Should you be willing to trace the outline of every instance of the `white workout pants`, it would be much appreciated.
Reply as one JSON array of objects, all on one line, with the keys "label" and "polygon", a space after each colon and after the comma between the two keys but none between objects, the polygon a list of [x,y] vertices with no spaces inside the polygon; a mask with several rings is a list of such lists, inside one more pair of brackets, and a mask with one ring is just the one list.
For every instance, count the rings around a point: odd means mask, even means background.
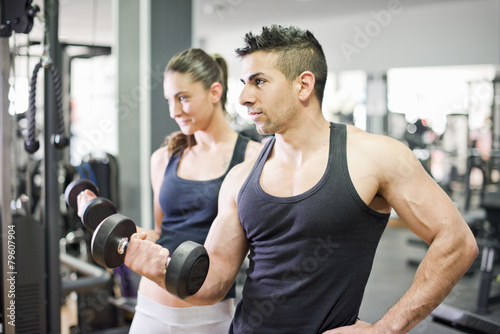
[{"label": "white workout pants", "polygon": [[175,308],[162,305],[143,295],[139,291],[134,316],[129,333],[130,334],[227,334],[231,322],[234,314],[234,299],[227,299],[214,305],[204,306],[196,306],[184,308]]}]

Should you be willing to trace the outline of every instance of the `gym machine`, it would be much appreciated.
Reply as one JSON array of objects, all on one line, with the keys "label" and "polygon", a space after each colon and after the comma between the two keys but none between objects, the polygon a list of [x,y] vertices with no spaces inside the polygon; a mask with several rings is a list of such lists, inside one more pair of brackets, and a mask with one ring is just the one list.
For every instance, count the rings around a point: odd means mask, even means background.
[{"label": "gym machine", "polygon": [[[69,330],[83,334],[98,331],[118,333],[117,329],[133,311],[135,288],[132,275],[124,266],[113,271],[95,265],[87,252],[87,236],[76,221],[79,229],[73,230],[74,217],[61,201],[61,192],[81,166],[70,166],[65,164],[69,150],[60,151],[57,146],[63,146],[68,141],[64,139],[61,112],[60,88],[66,93],[70,88],[67,73],[71,74],[71,60],[111,54],[111,48],[104,46],[58,43],[58,24],[59,0],[44,0],[42,21],[46,30],[45,39],[38,41],[30,41],[24,46],[15,45],[15,52],[8,47],[10,32],[29,34],[37,8],[31,5],[32,0],[0,0],[2,19],[2,44],[0,61],[2,68],[1,98],[2,103],[0,147],[2,154],[0,207],[1,249],[0,258],[2,264],[0,302],[0,333],[61,333],[61,307],[67,302],[72,303],[76,292],[78,322]],[[41,182],[37,184],[32,195],[30,190],[25,195],[17,183],[25,176],[12,166],[13,162],[25,168],[17,158],[9,159],[16,154],[24,160],[25,150],[34,151],[38,146],[37,133],[33,123],[36,108],[32,108],[25,114],[9,115],[8,107],[9,79],[11,65],[22,57],[31,58],[30,47],[39,44],[43,47],[43,58],[33,71],[32,82],[36,82],[37,74],[44,72],[44,86],[41,98],[45,97],[43,115],[44,122],[40,132],[40,149],[30,161],[36,163],[36,176]],[[94,156],[85,166],[91,166],[104,197],[108,195],[118,204],[116,179],[117,163],[114,157],[107,155],[109,163],[104,166],[104,160]],[[36,288],[23,295],[24,299],[9,290],[7,271],[9,252],[9,233],[15,233],[16,284],[11,286],[18,292],[24,285]],[[32,119],[24,149],[19,139],[26,134],[17,131],[18,119],[25,121],[24,117]],[[7,324],[11,300],[16,306],[12,308],[12,317],[16,317],[15,327]],[[35,90],[31,90],[30,103],[34,98]],[[53,68],[64,74],[59,78]],[[17,43],[14,35],[9,41]],[[4,15],[13,11],[15,6],[15,14]],[[31,12],[34,17],[25,18]],[[26,47],[24,54],[19,53]],[[12,203],[16,207],[13,212]],[[25,301],[22,305],[17,301]]]},{"label": "gym machine", "polygon": [[[13,167],[14,156],[23,154],[16,151],[17,137],[15,119],[9,112],[9,80],[13,63],[9,40],[13,33],[29,34],[40,9],[32,4],[32,0],[0,0],[0,62],[1,66],[0,97],[2,104],[0,119],[0,150],[2,154],[2,166],[0,170],[0,237],[1,280],[0,303],[0,333],[61,333],[61,315],[62,295],[72,291],[84,291],[105,285],[110,281],[110,275],[99,267],[86,264],[67,254],[60,254],[61,216],[59,177],[59,164],[62,154],[59,150],[67,145],[68,141],[64,135],[64,123],[61,104],[61,83],[57,66],[60,62],[60,48],[58,42],[58,21],[59,5],[57,0],[44,0],[43,20],[45,32],[42,44],[44,53],[33,73],[28,116],[30,123],[25,148],[27,152],[32,153],[38,149],[39,143],[36,137],[36,130],[34,122],[36,92],[35,88],[38,71],[44,68],[44,104],[43,157],[40,161],[41,192],[40,190],[41,213],[32,215],[31,185],[26,185],[27,193],[19,193],[18,188],[16,171]],[[86,277],[73,281],[61,282],[61,263]]]},{"label": "gym machine", "polygon": [[[0,208],[1,216],[1,256],[2,270],[1,274],[2,286],[1,300],[2,304],[2,333],[45,333],[47,329],[48,310],[45,306],[47,288],[44,276],[46,268],[44,248],[43,226],[32,218],[29,210],[24,214],[11,210],[12,195],[11,180],[11,141],[12,137],[11,118],[8,111],[9,107],[9,78],[11,67],[11,61],[9,39],[13,32],[26,34],[30,32],[33,26],[34,18],[39,9],[31,5],[31,1],[2,1],[0,10],[1,18],[1,24],[0,53],[2,78],[0,84],[2,106],[0,119],[1,129],[0,148],[2,152],[2,163],[0,184],[1,194]],[[26,208],[29,198],[23,197],[19,202],[18,209]]]},{"label": "gym machine", "polygon": [[485,193],[483,198],[482,205],[486,212],[487,229],[482,237],[478,239],[481,254],[478,286],[476,294],[476,300],[470,311],[457,308],[444,303],[437,307],[431,314],[433,321],[452,327],[456,328],[466,333],[477,334],[493,334],[500,333],[500,322],[488,316],[489,308],[495,304],[500,303],[500,294],[492,294],[492,283],[498,280],[500,273],[495,273],[495,266],[500,248],[500,189],[495,192]]}]

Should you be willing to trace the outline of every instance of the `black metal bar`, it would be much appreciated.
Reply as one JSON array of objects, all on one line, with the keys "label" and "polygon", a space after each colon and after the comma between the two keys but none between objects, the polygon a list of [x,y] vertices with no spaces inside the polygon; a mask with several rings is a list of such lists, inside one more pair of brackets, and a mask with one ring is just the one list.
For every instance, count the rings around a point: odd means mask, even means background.
[{"label": "black metal bar", "polygon": [[3,329],[6,334],[10,334],[15,333],[15,327],[9,324],[8,317],[11,313],[8,309],[11,303],[16,300],[9,296],[10,285],[6,284],[8,277],[7,273],[11,271],[9,268],[7,259],[8,249],[8,234],[10,229],[13,228],[10,207],[11,196],[10,175],[10,155],[11,137],[10,116],[8,112],[9,102],[8,98],[9,84],[10,59],[9,40],[5,36],[0,39],[0,64],[1,68],[0,89],[0,100],[1,106],[0,113],[0,148],[2,159],[0,173],[0,205],[1,249],[0,253],[2,266],[2,272],[0,273],[2,290],[0,293],[2,307],[1,312],[3,315]]},{"label": "black metal bar", "polygon": [[[45,224],[47,252],[47,325],[48,333],[61,333],[61,321],[60,314],[61,300],[60,255],[59,242],[61,234],[60,192],[58,182],[58,163],[62,154],[52,144],[51,135],[58,132],[58,115],[56,111],[56,100],[53,82],[49,69],[45,69],[44,79],[45,83],[44,136],[44,187],[43,191],[44,199],[44,216],[43,223]],[[60,73],[60,48],[58,40],[59,6],[59,0],[44,0],[44,15],[48,33],[49,53],[54,64]]]},{"label": "black metal bar", "polygon": [[479,280],[479,284],[477,296],[476,303],[474,311],[480,314],[486,314],[488,310],[489,298],[490,291],[491,287],[491,283],[493,278],[493,267],[494,255],[495,249],[487,245],[482,249],[481,266]]},{"label": "black metal bar", "polygon": [[72,291],[81,292],[86,292],[105,287],[109,283],[111,276],[109,272],[103,268],[94,265],[67,254],[60,254],[61,264],[75,271],[80,274],[86,277],[80,277],[76,280],[68,280],[62,281],[62,293],[67,294]]},{"label": "black metal bar", "polygon": [[466,333],[475,334],[500,334],[500,323],[479,315],[441,303],[431,314],[433,321],[458,329]]}]

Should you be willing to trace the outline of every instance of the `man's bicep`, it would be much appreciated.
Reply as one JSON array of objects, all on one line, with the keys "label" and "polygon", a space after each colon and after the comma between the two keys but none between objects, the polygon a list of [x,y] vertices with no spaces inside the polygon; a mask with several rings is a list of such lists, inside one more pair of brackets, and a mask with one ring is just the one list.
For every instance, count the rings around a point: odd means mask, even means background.
[{"label": "man's bicep", "polygon": [[384,170],[391,174],[386,178],[387,182],[384,184],[382,192],[383,196],[394,209],[400,217],[412,231],[428,243],[432,241],[437,234],[446,229],[462,227],[464,223],[460,213],[450,198],[441,188],[436,182],[425,170],[418,160],[408,148],[399,147],[391,152],[396,154],[397,158],[392,160],[394,162],[391,167]]},{"label": "man's bicep", "polygon": [[222,214],[217,217],[212,226],[205,242],[205,246],[211,257],[215,257],[231,267],[231,271],[238,272],[242,262],[248,251],[248,242],[244,232],[238,220],[235,220],[234,217]]},{"label": "man's bicep", "polygon": [[224,276],[223,280],[234,280],[248,251],[248,242],[245,232],[240,223],[237,210],[236,199],[239,187],[239,178],[233,174],[227,176],[220,190],[218,214],[209,231],[205,244],[205,246],[211,258],[216,264],[221,272]]}]

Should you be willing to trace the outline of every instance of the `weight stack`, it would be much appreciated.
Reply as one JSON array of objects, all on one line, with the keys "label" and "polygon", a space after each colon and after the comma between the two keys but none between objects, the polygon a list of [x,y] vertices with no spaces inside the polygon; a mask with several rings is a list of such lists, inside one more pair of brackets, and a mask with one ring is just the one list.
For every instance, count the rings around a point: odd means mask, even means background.
[{"label": "weight stack", "polygon": [[[45,281],[46,277],[45,270],[45,242],[43,226],[37,221],[30,217],[15,215],[11,217],[15,233],[13,234],[15,238],[10,240],[15,242],[10,244],[9,250],[15,249],[14,256],[15,268],[13,271],[5,273],[4,282],[15,283],[9,289],[12,299],[8,298],[3,300],[15,301],[14,308],[8,309],[8,305],[3,305],[6,312],[4,319],[5,333],[9,333],[14,327],[14,333],[19,334],[39,334],[46,333],[46,292]],[[2,241],[8,242],[6,238],[2,238]],[[7,258],[6,253],[3,258]],[[6,281],[9,277],[11,281]]]}]

